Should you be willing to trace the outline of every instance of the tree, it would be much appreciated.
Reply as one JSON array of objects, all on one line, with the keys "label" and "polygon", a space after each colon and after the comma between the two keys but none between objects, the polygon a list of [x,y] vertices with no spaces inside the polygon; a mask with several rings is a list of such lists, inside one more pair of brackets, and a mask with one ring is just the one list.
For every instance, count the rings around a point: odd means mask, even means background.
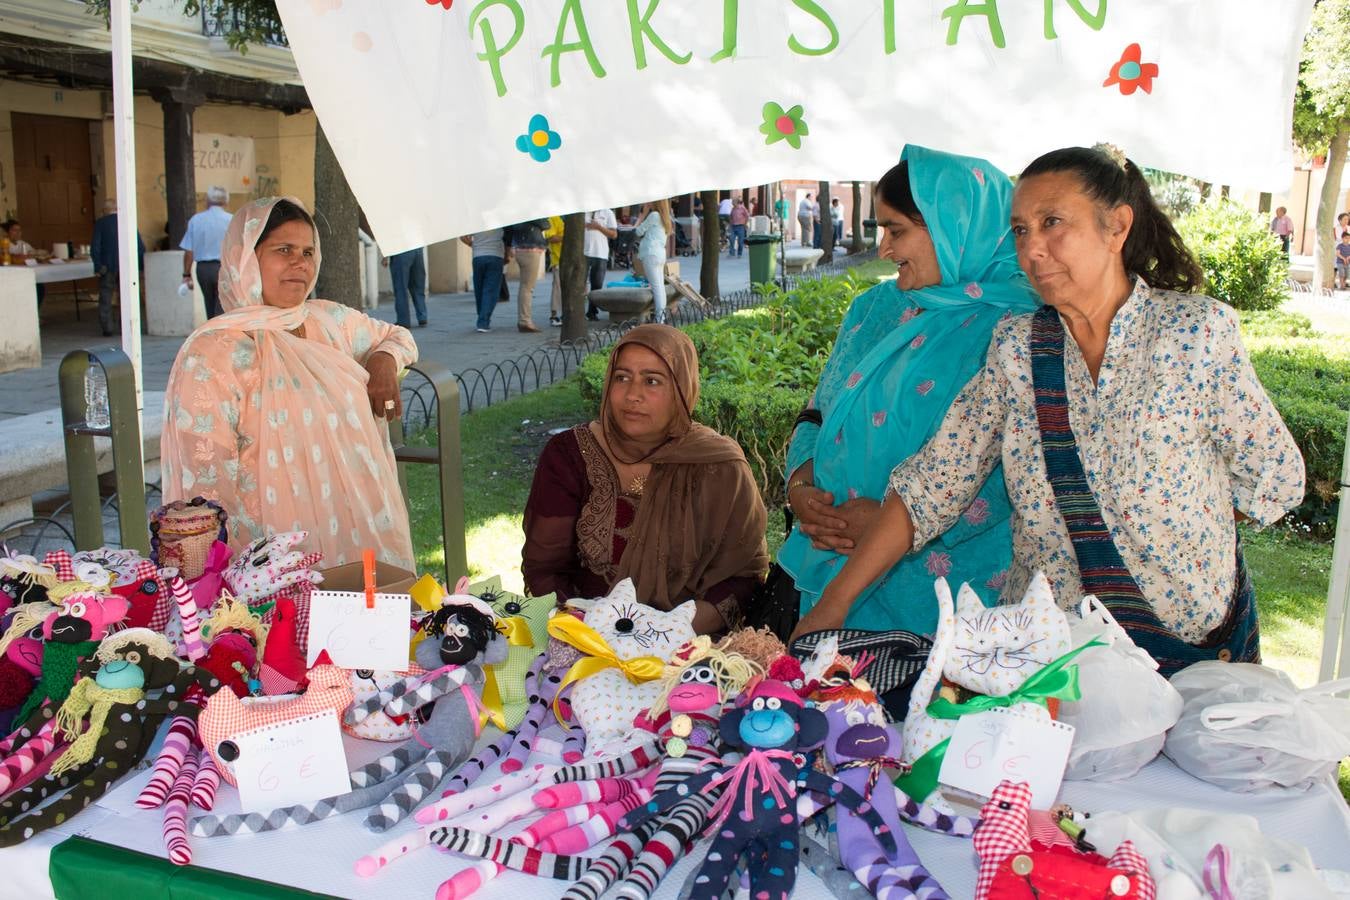
[{"label": "tree", "polygon": [[584,254],[584,241],[586,214],[579,212],[564,216],[564,238],[559,262],[562,296],[562,341],[573,341],[583,338],[588,331],[585,317],[586,295],[586,260]]},{"label": "tree", "polygon": [[702,254],[700,272],[700,293],[709,300],[720,296],[719,279],[720,244],[720,219],[718,215],[719,198],[717,190],[706,190],[700,192],[703,211],[702,228]]},{"label": "tree", "polygon": [[863,252],[866,248],[863,230],[862,199],[863,199],[861,181],[852,181],[852,190],[853,203],[852,212],[852,220],[853,238],[849,253],[856,254]]},{"label": "tree", "polygon": [[820,218],[815,224],[816,229],[819,229],[818,242],[823,252],[822,261],[829,262],[833,259],[834,238],[833,219],[831,209],[830,182],[826,181],[819,181],[818,201],[820,210]]},{"label": "tree", "polygon": [[[316,122],[314,187],[315,191],[315,215],[321,244],[333,248],[355,249],[359,206],[321,128]],[[283,26],[274,0],[177,0],[185,16],[196,17],[205,9],[216,25],[216,30],[231,48],[242,54],[247,53],[248,44],[286,44]],[[320,271],[317,292],[326,298],[359,308],[362,295],[357,257],[354,252],[335,253],[330,251]],[[108,19],[110,0],[86,0],[87,10]]]},{"label": "tree", "polygon": [[1314,9],[1301,56],[1299,86],[1294,109],[1294,138],[1305,151],[1313,155],[1326,155],[1325,181],[1319,199],[1315,225],[1314,286],[1329,290],[1332,285],[1334,247],[1333,227],[1350,138],[1350,80],[1345,73],[1350,70],[1350,4],[1340,0],[1319,0]]}]

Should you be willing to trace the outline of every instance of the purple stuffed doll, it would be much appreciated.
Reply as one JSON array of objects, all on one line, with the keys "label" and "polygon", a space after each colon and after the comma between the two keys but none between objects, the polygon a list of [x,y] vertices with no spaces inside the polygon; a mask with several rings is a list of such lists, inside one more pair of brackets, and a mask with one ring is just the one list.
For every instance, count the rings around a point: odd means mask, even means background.
[{"label": "purple stuffed doll", "polygon": [[889,827],[898,850],[889,854],[873,834],[872,827],[852,810],[840,805],[837,816],[837,840],[842,864],[879,900],[899,900],[916,897],[922,900],[947,900],[948,895],[923,865],[901,830],[900,821],[920,819],[922,824],[934,830],[961,833],[960,825],[949,830],[912,802],[904,817],[898,807],[895,788],[883,770],[900,768],[901,737],[887,722],[880,702],[864,680],[836,689],[820,707],[829,723],[824,750],[827,761],[834,768],[835,778],[866,798]]}]

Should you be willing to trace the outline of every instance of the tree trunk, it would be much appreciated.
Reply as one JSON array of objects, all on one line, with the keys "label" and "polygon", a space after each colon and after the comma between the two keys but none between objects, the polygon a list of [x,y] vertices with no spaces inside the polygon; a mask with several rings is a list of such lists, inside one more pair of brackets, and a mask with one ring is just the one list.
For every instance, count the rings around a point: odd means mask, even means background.
[{"label": "tree trunk", "polygon": [[588,330],[585,317],[587,285],[586,280],[586,260],[584,255],[585,213],[578,212],[563,216],[565,229],[559,266],[561,280],[562,326],[561,340],[574,341],[584,337]]},{"label": "tree trunk", "polygon": [[320,297],[358,309],[362,307],[362,287],[360,283],[358,230],[359,224],[359,207],[321,126],[316,120],[314,185],[315,191],[315,206],[314,215],[320,246],[325,251],[317,282],[316,293]]},{"label": "tree trunk", "polygon": [[821,261],[828,264],[833,258],[834,238],[833,218],[831,206],[830,183],[822,180],[819,184],[818,200],[821,212],[819,222],[815,223],[816,228],[821,230],[819,243],[823,253]]},{"label": "tree trunk", "polygon": [[1331,290],[1333,286],[1335,245],[1333,228],[1337,211],[1337,203],[1347,155],[1347,146],[1350,142],[1350,120],[1342,121],[1342,127],[1331,141],[1326,164],[1326,176],[1319,199],[1316,219],[1313,284],[1315,289]]},{"label": "tree trunk", "polygon": [[853,203],[852,220],[853,238],[850,253],[855,254],[864,252],[866,245],[863,229],[862,201],[863,197],[861,183],[855,180],[852,184],[852,195]]},{"label": "tree trunk", "polygon": [[711,300],[720,297],[719,279],[718,275],[720,256],[720,220],[718,214],[719,195],[717,190],[705,190],[700,193],[704,215],[702,221],[702,252],[700,272],[700,292],[705,299]]}]

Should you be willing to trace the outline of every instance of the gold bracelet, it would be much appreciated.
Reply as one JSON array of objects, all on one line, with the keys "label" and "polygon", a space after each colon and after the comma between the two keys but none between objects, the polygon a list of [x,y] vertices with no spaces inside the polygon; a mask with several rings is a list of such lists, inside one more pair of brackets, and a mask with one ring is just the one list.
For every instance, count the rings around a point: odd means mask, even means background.
[{"label": "gold bracelet", "polygon": [[786,492],[790,496],[791,491],[799,487],[815,487],[813,481],[802,479],[790,482],[787,487]]}]

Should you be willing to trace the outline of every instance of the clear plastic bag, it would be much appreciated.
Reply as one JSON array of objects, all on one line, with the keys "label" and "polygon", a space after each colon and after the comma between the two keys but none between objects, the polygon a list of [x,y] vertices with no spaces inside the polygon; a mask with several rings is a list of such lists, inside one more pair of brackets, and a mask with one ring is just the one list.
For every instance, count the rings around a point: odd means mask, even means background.
[{"label": "clear plastic bag", "polygon": [[1173,677],[1172,684],[1185,700],[1181,718],[1168,734],[1163,752],[1186,772],[1232,791],[1249,792],[1278,787],[1304,788],[1333,774],[1340,760],[1350,755],[1350,700],[1334,697],[1334,693],[1350,691],[1350,679],[1328,682],[1300,691],[1283,672],[1253,664],[1201,662],[1184,669]]},{"label": "clear plastic bag", "polygon": [[1081,701],[1061,703],[1059,719],[1077,729],[1065,778],[1081,780],[1116,780],[1130,777],[1160,753],[1167,730],[1175,724],[1182,711],[1182,697],[1158,672],[1158,664],[1135,644],[1096,597],[1089,595],[1080,604],[1078,620],[1071,617],[1072,646],[1078,647],[1095,638],[1106,646],[1088,649],[1077,658]]}]

